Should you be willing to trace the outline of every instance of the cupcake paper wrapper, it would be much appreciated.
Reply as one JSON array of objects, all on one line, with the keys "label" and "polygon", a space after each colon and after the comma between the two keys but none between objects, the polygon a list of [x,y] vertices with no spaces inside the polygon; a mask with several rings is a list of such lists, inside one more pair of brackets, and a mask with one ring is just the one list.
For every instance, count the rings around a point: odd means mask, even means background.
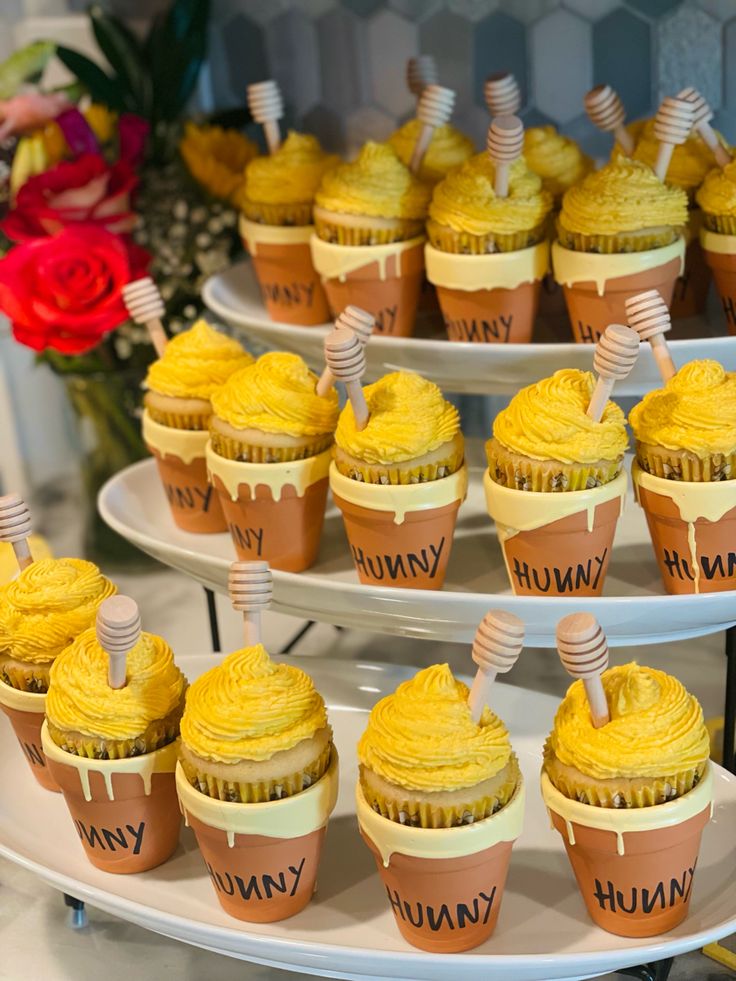
[{"label": "cupcake paper wrapper", "polygon": [[334,457],[335,465],[339,473],[353,480],[382,485],[404,485],[428,482],[449,476],[457,471],[463,464],[464,454],[463,449],[455,449],[444,459],[420,466],[412,465],[411,461],[400,464],[370,464],[359,461],[352,457],[346,458],[336,446]]},{"label": "cupcake paper wrapper", "polygon": [[45,694],[48,690],[51,662],[40,664],[29,664],[21,666],[16,664],[4,663],[0,667],[0,677],[8,686],[17,690],[40,694]]},{"label": "cupcake paper wrapper", "polygon": [[736,235],[736,216],[728,215],[720,215],[704,214],[703,219],[704,226],[707,230],[726,235]]},{"label": "cupcake paper wrapper", "polygon": [[736,478],[736,451],[728,455],[716,454],[702,459],[686,451],[674,451],[661,447],[638,443],[637,448],[637,459],[642,469],[647,473],[669,480],[691,482],[717,482]]},{"label": "cupcake paper wrapper", "polygon": [[270,447],[262,445],[250,444],[227,436],[211,428],[211,442],[213,451],[218,455],[226,459],[243,462],[256,463],[276,463],[296,461],[318,455],[330,447],[333,441],[332,434],[314,438],[314,442],[291,447]]},{"label": "cupcake paper wrapper", "polygon": [[307,202],[284,204],[279,204],[255,202],[245,199],[241,203],[241,209],[244,215],[248,220],[263,224],[286,227],[297,226],[307,226],[312,224],[312,211],[313,205],[311,201]]},{"label": "cupcake paper wrapper", "polygon": [[620,473],[623,462],[623,456],[615,461],[597,461],[592,464],[569,464],[553,460],[541,461],[508,451],[494,438],[486,443],[486,451],[491,479],[504,486],[524,491],[557,493],[590,489],[609,483]]},{"label": "cupcake paper wrapper", "polygon": [[531,229],[509,234],[489,234],[478,236],[464,232],[460,232],[431,220],[427,222],[427,233],[431,245],[441,251],[450,253],[478,255],[501,252],[511,252],[527,248],[538,243],[547,237],[548,225],[546,218],[543,222]]},{"label": "cupcake paper wrapper", "polygon": [[668,226],[612,235],[575,233],[566,229],[558,222],[558,236],[560,244],[564,247],[575,251],[605,254],[615,254],[647,251],[669,245],[682,233],[682,229]]},{"label": "cupcake paper wrapper", "polygon": [[147,411],[151,419],[160,424],[171,428],[194,431],[207,431],[211,413],[176,413],[169,411],[165,412],[151,406],[147,406]]},{"label": "cupcake paper wrapper", "polygon": [[319,238],[330,243],[349,246],[364,246],[388,244],[408,240],[423,233],[423,221],[396,219],[395,223],[384,228],[343,225],[339,223],[339,215],[329,220],[322,216],[315,216],[314,220],[316,233]]},{"label": "cupcake paper wrapper", "polygon": [[150,725],[144,734],[135,738],[120,740],[105,739],[71,734],[61,730],[48,721],[48,731],[53,741],[64,751],[72,755],[88,759],[111,760],[133,758],[157,750],[175,741],[178,736],[180,710],[174,720],[170,717]]}]

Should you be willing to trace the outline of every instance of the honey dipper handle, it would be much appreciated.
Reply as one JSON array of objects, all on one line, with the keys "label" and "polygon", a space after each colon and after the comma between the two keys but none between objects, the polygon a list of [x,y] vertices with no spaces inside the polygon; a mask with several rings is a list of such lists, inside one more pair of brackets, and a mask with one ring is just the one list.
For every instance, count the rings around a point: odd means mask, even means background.
[{"label": "honey dipper handle", "polygon": [[141,633],[141,621],[138,607],[134,600],[121,594],[106,598],[99,606],[96,619],[96,630],[98,642],[108,656],[108,685],[114,689],[120,689],[126,685],[127,656],[138,643]]},{"label": "honey dipper handle", "polygon": [[471,650],[471,656],[478,669],[472,684],[468,699],[472,720],[477,723],[481,718],[484,707],[489,704],[489,695],[492,684],[499,673],[506,673],[512,668],[519,656],[524,643],[524,624],[518,617],[503,610],[491,610],[485,615],[476,632]]},{"label": "honey dipper handle", "polygon": [[16,492],[0,497],[0,541],[6,542],[12,545],[18,566],[21,572],[32,564],[33,560],[28,540],[32,529],[29,509],[21,497]]},{"label": "honey dipper handle", "polygon": [[588,613],[569,614],[558,622],[556,633],[556,642],[560,659],[565,669],[572,678],[582,680],[589,705],[593,726],[598,729],[610,721],[610,714],[601,676],[608,666],[608,647],[605,635],[595,617]]}]

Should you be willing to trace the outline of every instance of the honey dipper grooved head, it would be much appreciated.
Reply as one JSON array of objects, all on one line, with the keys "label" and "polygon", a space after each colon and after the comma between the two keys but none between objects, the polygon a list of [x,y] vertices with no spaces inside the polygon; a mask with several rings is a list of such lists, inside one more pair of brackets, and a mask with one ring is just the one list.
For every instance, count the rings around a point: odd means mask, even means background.
[{"label": "honey dipper grooved head", "polygon": [[666,97],[661,104],[656,115],[654,125],[654,136],[661,142],[673,145],[681,145],[686,141],[693,127],[694,113],[692,103],[677,97]]},{"label": "honey dipper grooved head", "polygon": [[665,333],[671,329],[671,317],[666,304],[657,290],[650,290],[626,299],[625,303],[628,323],[631,328],[637,332],[641,341],[645,341],[654,336]]},{"label": "honey dipper grooved head", "polygon": [[502,72],[489,75],[484,84],[484,98],[489,111],[493,116],[512,115],[516,114],[521,108],[521,93],[515,77],[510,72]]},{"label": "honey dipper grooved head", "polygon": [[348,305],[337,318],[335,326],[339,329],[349,329],[353,331],[364,346],[371,335],[375,325],[375,319],[373,315],[358,306]]},{"label": "honey dipper grooved head", "polygon": [[247,100],[249,109],[254,120],[260,124],[281,119],[283,115],[283,99],[278,85],[275,80],[267,80],[262,82],[249,85],[247,91]]},{"label": "honey dipper grooved head", "polygon": [[448,121],[453,111],[456,96],[454,90],[438,85],[427,85],[421,94],[417,110],[417,117],[422,123],[437,128]]},{"label": "honey dipper grooved head", "polygon": [[233,608],[238,611],[261,610],[266,608],[271,604],[273,584],[272,575],[268,561],[236,561],[231,564],[228,579],[228,590]]},{"label": "honey dipper grooved head", "polygon": [[622,125],[625,119],[625,110],[618,94],[609,85],[600,85],[590,90],[585,96],[584,103],[587,114],[595,126],[605,132],[610,132]]},{"label": "honey dipper grooved head", "polygon": [[513,614],[498,610],[492,610],[487,613],[477,628],[471,650],[472,659],[478,667],[492,670],[498,673],[507,673],[513,666],[522,650],[524,639],[524,622]]},{"label": "honey dipper grooved head", "polygon": [[11,493],[0,498],[0,541],[11,543],[20,541],[28,537],[31,533],[31,518],[29,509],[18,493]]},{"label": "honey dipper grooved head", "polygon": [[105,599],[99,606],[96,618],[96,634],[101,647],[109,654],[126,654],[134,648],[140,638],[141,630],[141,620],[138,606],[132,598],[118,594]]},{"label": "honey dipper grooved head", "polygon": [[438,84],[438,74],[435,60],[432,55],[424,54],[409,59],[407,65],[407,84],[410,91],[418,97],[428,85]]},{"label": "honey dipper grooved head", "polygon": [[165,311],[164,304],[159,291],[156,285],[151,277],[144,277],[124,285],[122,292],[123,300],[130,317],[137,323],[146,323],[152,320],[162,318]]},{"label": "honey dipper grooved head", "polygon": [[556,631],[556,641],[559,655],[564,667],[572,677],[585,679],[601,674],[608,666],[608,647],[606,638],[600,625],[593,615],[585,613],[570,614],[559,621]]},{"label": "honey dipper grooved head", "polygon": [[628,376],[637,358],[640,344],[640,338],[636,331],[626,326],[618,324],[610,324],[597,343],[594,356],[594,370],[603,378],[623,379]]},{"label": "honey dipper grooved head", "polygon": [[365,354],[363,346],[354,332],[348,328],[334,329],[325,339],[324,348],[326,364],[335,378],[346,383],[359,380],[365,372]]},{"label": "honey dipper grooved head", "polygon": [[691,104],[693,111],[693,127],[697,128],[702,125],[710,122],[714,115],[711,107],[699,91],[692,87],[687,87],[677,94],[677,98]]},{"label": "honey dipper grooved head", "polygon": [[492,159],[498,163],[512,163],[521,155],[524,143],[524,128],[521,120],[514,116],[499,116],[494,118],[488,130],[487,137],[487,150]]}]

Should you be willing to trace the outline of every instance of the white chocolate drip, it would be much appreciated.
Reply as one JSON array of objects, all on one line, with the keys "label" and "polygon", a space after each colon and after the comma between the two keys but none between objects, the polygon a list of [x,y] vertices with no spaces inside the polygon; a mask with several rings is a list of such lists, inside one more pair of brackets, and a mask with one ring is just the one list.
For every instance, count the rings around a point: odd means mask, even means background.
[{"label": "white chocolate drip", "polygon": [[233,501],[238,500],[240,486],[247,486],[253,495],[259,485],[268,487],[274,501],[280,501],[284,490],[287,486],[293,487],[298,497],[303,497],[310,486],[327,477],[331,459],[331,448],[322,453],[306,459],[281,463],[265,463],[261,464],[230,460],[220,456],[214,452],[209,441],[206,448],[206,462],[209,481],[214,484],[214,477],[218,477]]},{"label": "white chocolate drip", "polygon": [[686,242],[681,235],[676,241],[667,246],[637,253],[607,254],[584,253],[565,248],[558,242],[552,243],[552,258],[555,280],[562,286],[573,286],[578,283],[591,282],[595,284],[598,296],[604,296],[607,283],[627,276],[634,275],[666,265],[674,259],[679,259],[678,277],[684,274]]},{"label": "white chocolate drip", "polygon": [[378,278],[384,282],[388,277],[388,262],[393,257],[395,269],[394,275],[400,278],[402,274],[402,257],[404,253],[424,244],[425,239],[423,235],[405,241],[372,246],[343,246],[325,242],[314,233],[310,240],[310,245],[314,267],[323,281],[337,278],[341,282],[345,283],[351,273],[375,263],[378,267]]}]

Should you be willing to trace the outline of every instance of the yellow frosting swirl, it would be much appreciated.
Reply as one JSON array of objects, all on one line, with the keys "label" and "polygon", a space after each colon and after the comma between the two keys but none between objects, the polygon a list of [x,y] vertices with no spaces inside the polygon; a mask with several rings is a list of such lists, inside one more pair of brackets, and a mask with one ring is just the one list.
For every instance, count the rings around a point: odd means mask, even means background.
[{"label": "yellow frosting swirl", "polygon": [[495,166],[487,153],[480,153],[471,158],[437,185],[434,191],[429,211],[430,218],[442,225],[457,231],[480,236],[487,234],[510,234],[535,228],[543,222],[553,205],[551,194],[543,189],[541,179],[528,168],[522,157],[510,167],[509,190],[507,198],[498,198],[494,190]]},{"label": "yellow frosting swirl", "polygon": [[558,132],[554,126],[542,126],[526,129],[524,136],[524,155],[529,169],[539,176],[545,189],[556,198],[560,197],[568,188],[577,183],[592,170],[592,161],[581,150],[575,141]]},{"label": "yellow frosting swirl", "polygon": [[246,198],[254,202],[265,204],[298,204],[311,202],[325,173],[339,163],[340,159],[337,155],[327,154],[321,147],[315,136],[289,131],[288,135],[275,153],[253,159],[245,168],[245,183],[243,191]]},{"label": "yellow frosting swirl", "polygon": [[[691,192],[702,183],[708,172],[717,165],[712,152],[698,134],[693,131],[684,144],[675,146],[666,177],[667,183]],[[651,166],[655,165],[660,145],[654,134],[654,119],[636,121],[626,127],[635,140],[634,158]],[[613,159],[623,155],[620,147],[617,143],[614,149]],[[722,144],[727,145],[721,134],[716,134]]]},{"label": "yellow frosting swirl", "polygon": [[162,395],[180,398],[209,399],[215,389],[222,385],[235,371],[253,362],[252,356],[242,348],[239,342],[214,329],[205,320],[199,320],[188,330],[172,338],[166,346],[163,356],[150,365],[145,383],[149,389]]},{"label": "yellow frosting swirl", "polygon": [[[474,143],[470,138],[449,124],[444,124],[433,130],[432,138],[421,165],[418,176],[420,180],[434,185],[450,171],[458,167],[466,160],[475,153]],[[415,145],[423,126],[417,118],[413,118],[392,134],[387,141],[405,165],[409,166]]]},{"label": "yellow frosting swirl", "polygon": [[238,429],[255,429],[269,433],[283,433],[295,437],[329,434],[334,431],[338,414],[338,396],[333,387],[324,398],[316,394],[317,376],[308,369],[304,361],[297,354],[274,352],[262,355],[256,362],[233,375],[212,397],[213,412],[220,419]]},{"label": "yellow frosting swirl", "polygon": [[49,689],[46,702],[46,713],[50,723],[62,730],[78,732],[91,737],[120,740],[133,739],[142,734],[151,723],[164,719],[174,711],[181,701],[187,680],[174,662],[172,650],[162,637],[142,632],[139,642],[126,657],[126,685],[118,690],[108,685],[108,656],[98,643],[94,627],[84,631],[56,660],[51,668]]},{"label": "yellow frosting swirl", "polygon": [[520,390],[507,407],[495,417],[492,434],[509,450],[535,459],[584,464],[604,460],[614,461],[623,455],[628,445],[624,415],[619,406],[609,400],[599,423],[595,422],[586,414],[595,385],[594,374],[576,369],[560,369],[551,376]]},{"label": "yellow frosting swirl", "polygon": [[363,216],[402,219],[421,219],[425,217],[431,189],[415,177],[390,146],[369,141],[364,146],[354,161],[341,165],[325,174],[315,198],[315,203],[328,211]]},{"label": "yellow frosting swirl", "polygon": [[348,402],[340,415],[335,436],[336,443],[343,450],[356,458],[369,463],[398,463],[419,457],[434,450],[454,437],[460,429],[459,413],[455,407],[445,400],[438,386],[416,374],[409,372],[393,372],[363,389],[369,411],[369,422],[362,431],[357,429],[352,405]]},{"label": "yellow frosting swirl", "polygon": [[98,606],[103,600],[117,592],[114,584],[102,575],[97,566],[88,561],[74,558],[42,559],[34,562],[0,592],[0,650],[21,661],[38,664],[51,662],[83,631],[93,624]]},{"label": "yellow frosting swirl", "polygon": [[686,226],[688,218],[686,193],[680,189],[663,184],[646,163],[622,157],[591,173],[580,183],[572,187],[565,193],[559,218],[560,224],[570,232],[581,234],[614,234],[663,226]]},{"label": "yellow frosting swirl", "polygon": [[192,684],[187,693],[186,705],[181,724],[181,739],[192,752],[205,759],[227,763],[249,760],[258,761],[270,759],[276,752],[289,750],[327,725],[327,716],[324,702],[307,674],[296,666],[274,663],[261,644],[231,653],[217,666],[209,670]]},{"label": "yellow frosting swirl", "polygon": [[715,168],[709,172],[696,194],[696,202],[706,213],[714,215],[736,215],[736,160],[722,168]]},{"label": "yellow frosting swirl", "polygon": [[469,691],[466,685],[454,678],[448,664],[438,664],[420,671],[411,679],[400,684],[395,693],[382,699],[371,711],[367,728],[358,744],[358,760],[381,777],[402,788],[427,792],[457,790],[473,786],[496,775],[509,761],[511,754],[509,735],[502,721],[486,707],[478,724],[472,721],[468,704]]},{"label": "yellow frosting swirl", "polygon": [[694,768],[703,763],[709,756],[709,739],[699,703],[676,678],[655,669],[632,663],[608,669],[602,676],[611,718],[609,723],[598,729],[594,729],[582,679],[574,681],[557,711],[549,745],[561,763],[577,768],[580,772],[594,779],[652,777],[666,776]]},{"label": "yellow frosting swirl", "polygon": [[728,454],[736,451],[736,373],[727,372],[720,363],[712,360],[696,360],[684,365],[662,388],[648,393],[630,412],[629,421],[638,441],[672,450],[686,450],[703,459],[717,453]]}]

